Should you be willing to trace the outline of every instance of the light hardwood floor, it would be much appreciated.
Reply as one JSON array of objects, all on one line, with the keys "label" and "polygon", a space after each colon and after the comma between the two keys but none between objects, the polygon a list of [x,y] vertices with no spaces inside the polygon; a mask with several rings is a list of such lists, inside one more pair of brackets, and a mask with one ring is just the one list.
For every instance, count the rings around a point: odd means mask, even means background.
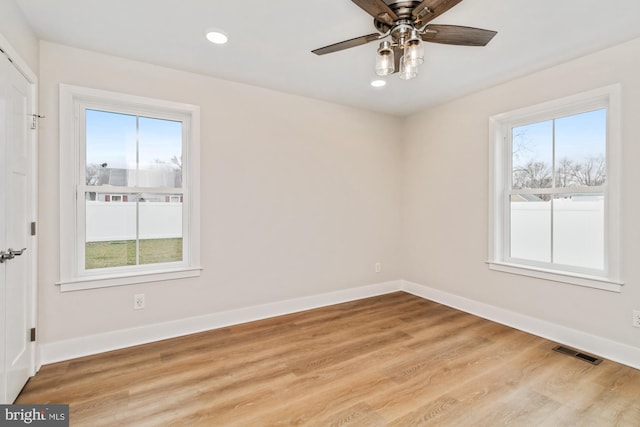
[{"label": "light hardwood floor", "polygon": [[321,426],[411,426],[426,425],[449,426],[640,426],[640,371],[606,360],[598,366],[551,350],[556,343],[401,292],[183,337],[45,366],[26,386],[16,403],[70,403],[71,426],[283,426],[298,425]]}]

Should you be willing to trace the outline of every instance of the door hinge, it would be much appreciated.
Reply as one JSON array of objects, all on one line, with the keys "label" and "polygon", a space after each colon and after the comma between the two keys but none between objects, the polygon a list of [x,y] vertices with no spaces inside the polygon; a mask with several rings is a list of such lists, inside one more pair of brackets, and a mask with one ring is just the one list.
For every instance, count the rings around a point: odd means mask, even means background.
[{"label": "door hinge", "polygon": [[36,222],[31,222],[30,229],[31,236],[35,236],[36,234]]},{"label": "door hinge", "polygon": [[31,328],[30,331],[30,340],[31,342],[35,342],[36,340],[36,328]]},{"label": "door hinge", "polygon": [[31,129],[33,130],[37,129],[37,120],[40,118],[46,118],[46,115],[32,114],[32,118]]}]

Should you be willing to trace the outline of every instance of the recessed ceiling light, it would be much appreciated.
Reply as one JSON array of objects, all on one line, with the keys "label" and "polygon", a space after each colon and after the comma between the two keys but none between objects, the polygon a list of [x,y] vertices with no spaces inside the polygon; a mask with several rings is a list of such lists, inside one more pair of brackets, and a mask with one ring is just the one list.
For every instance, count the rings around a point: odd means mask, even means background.
[{"label": "recessed ceiling light", "polygon": [[386,85],[386,81],[381,79],[379,79],[371,81],[371,86],[375,88],[380,88],[385,86]]},{"label": "recessed ceiling light", "polygon": [[218,44],[224,44],[228,42],[228,36],[224,33],[218,30],[207,31],[206,37],[211,43]]}]

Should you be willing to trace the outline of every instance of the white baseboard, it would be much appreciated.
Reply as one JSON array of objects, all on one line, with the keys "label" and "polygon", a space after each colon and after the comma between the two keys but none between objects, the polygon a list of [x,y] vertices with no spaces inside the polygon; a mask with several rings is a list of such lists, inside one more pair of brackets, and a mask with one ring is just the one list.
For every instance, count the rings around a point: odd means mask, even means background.
[{"label": "white baseboard", "polygon": [[640,370],[640,349],[604,338],[466,298],[405,280],[397,280],[366,286],[222,312],[173,321],[48,343],[40,345],[40,363],[47,364],[185,335],[273,317],[331,305],[398,291],[403,291],[502,324],[636,368]]},{"label": "white baseboard", "polygon": [[511,311],[411,282],[402,280],[401,289],[406,292],[469,313],[548,339],[552,341],[572,347],[640,370],[640,348],[627,345],[604,338]]},{"label": "white baseboard", "polygon": [[299,298],[194,317],[87,336],[48,343],[40,345],[40,365],[53,363],[147,343],[229,326],[341,303],[393,292],[401,290],[402,281],[398,280]]}]

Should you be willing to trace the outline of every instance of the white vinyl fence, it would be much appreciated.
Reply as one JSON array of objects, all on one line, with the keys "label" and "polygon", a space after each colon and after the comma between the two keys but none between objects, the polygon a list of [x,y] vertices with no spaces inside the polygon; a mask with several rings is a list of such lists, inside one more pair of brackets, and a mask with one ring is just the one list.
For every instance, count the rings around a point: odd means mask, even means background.
[{"label": "white vinyl fence", "polygon": [[[600,197],[589,198],[559,199],[554,200],[553,220],[551,214],[551,202],[515,202],[511,204],[511,257],[550,262],[552,249],[555,263],[599,269],[603,268],[604,226],[604,200]],[[86,242],[133,240],[136,236],[136,202],[112,202],[86,201]],[[182,203],[145,202],[139,204],[140,214],[139,219],[140,239],[175,238],[182,238]],[[552,248],[551,243],[552,225],[554,239]]]},{"label": "white vinyl fence", "polygon": [[[114,202],[86,201],[86,242],[129,240],[134,240],[136,236],[136,202]],[[182,203],[146,202],[139,204],[139,239],[177,238],[182,237]]]},{"label": "white vinyl fence", "polygon": [[[549,262],[553,250],[553,263],[597,269],[602,269],[604,265],[604,198],[596,197],[577,197],[573,199],[555,199],[553,207],[553,218],[551,214],[551,202],[540,201],[532,202],[512,202],[511,207],[511,251],[512,257]],[[553,249],[551,245],[552,226],[553,228]]]}]

